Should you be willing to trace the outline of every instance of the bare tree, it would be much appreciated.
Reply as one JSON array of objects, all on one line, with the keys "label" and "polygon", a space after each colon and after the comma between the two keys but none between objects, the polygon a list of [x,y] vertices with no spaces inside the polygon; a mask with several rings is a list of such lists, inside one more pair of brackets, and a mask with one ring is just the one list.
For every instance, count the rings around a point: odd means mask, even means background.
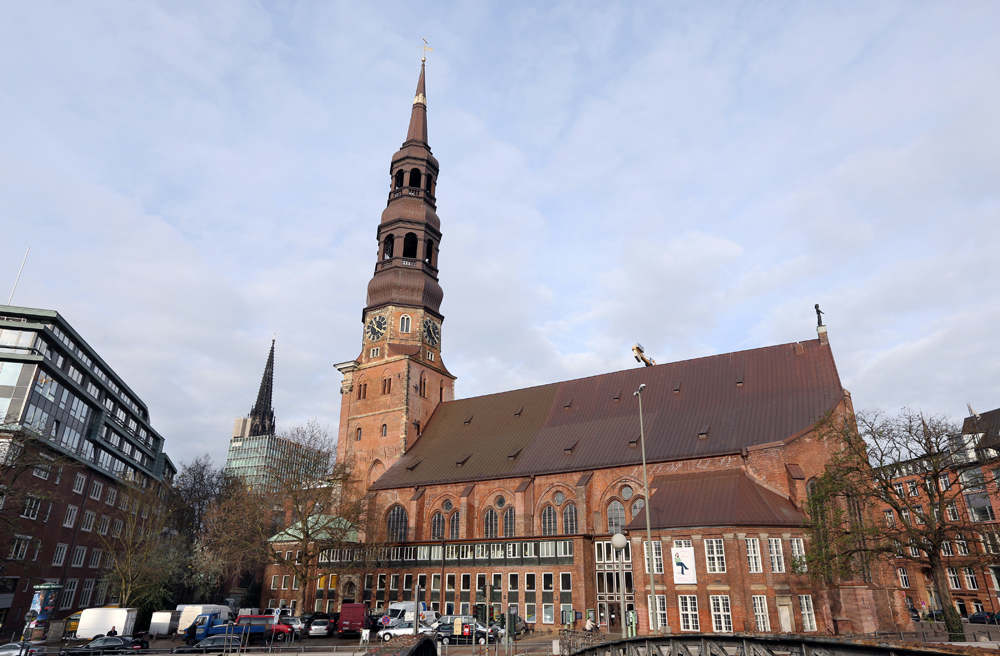
[{"label": "bare tree", "polygon": [[323,576],[317,568],[324,550],[357,543],[368,522],[370,504],[361,485],[351,477],[351,468],[347,462],[335,462],[335,439],[314,419],[279,434],[281,456],[264,465],[257,484],[235,488],[207,514],[206,548],[215,560],[226,564],[224,576],[272,563],[279,565],[294,578],[298,591],[298,612],[304,607],[308,583]]},{"label": "bare tree", "polygon": [[152,482],[148,488],[133,484],[119,486],[117,503],[118,511],[107,534],[96,533],[105,554],[103,567],[111,593],[118,596],[122,607],[153,605],[170,594],[165,584],[185,563],[185,553],[176,534],[169,530],[172,511],[168,488]]},{"label": "bare tree", "polygon": [[810,513],[815,533],[809,557],[809,570],[829,580],[856,575],[879,562],[911,561],[930,574],[944,612],[946,625],[953,639],[965,638],[960,616],[952,602],[947,568],[981,564],[987,557],[972,538],[978,529],[976,507],[984,482],[976,456],[961,437],[958,426],[945,418],[905,409],[894,417],[875,410],[861,411],[853,418],[829,419],[822,433],[834,452],[825,474],[810,490]]},{"label": "bare tree", "polygon": [[44,449],[35,434],[21,429],[0,431],[0,506],[3,510],[0,514],[0,572],[2,572],[7,561],[19,553],[14,544],[15,539],[25,540],[14,537],[26,532],[22,524],[27,520],[21,518],[32,518],[39,513],[42,505],[55,502],[59,498],[49,480],[57,474],[58,470],[68,465],[69,461]]}]

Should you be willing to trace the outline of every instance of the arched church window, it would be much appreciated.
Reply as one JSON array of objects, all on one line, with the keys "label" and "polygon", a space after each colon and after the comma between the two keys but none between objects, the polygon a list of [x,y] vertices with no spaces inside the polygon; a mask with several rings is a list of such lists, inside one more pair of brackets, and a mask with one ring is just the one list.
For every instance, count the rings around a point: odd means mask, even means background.
[{"label": "arched church window", "polygon": [[625,524],[625,510],[623,504],[617,500],[613,500],[608,506],[607,511],[607,518],[608,534],[623,533]]},{"label": "arched church window", "polygon": [[418,389],[420,396],[426,398],[427,396],[427,384],[426,375],[421,372]]},{"label": "arched church window", "polygon": [[484,532],[483,534],[485,538],[496,538],[498,530],[498,517],[496,512],[491,508],[486,511],[483,521],[484,523]]},{"label": "arched church window", "polygon": [[401,169],[395,173],[395,189],[404,186],[405,182],[405,171]]},{"label": "arched church window", "polygon": [[573,503],[568,503],[563,510],[563,535],[572,535],[578,533],[577,508]]},{"label": "arched church window", "polygon": [[421,173],[419,169],[415,168],[410,171],[409,185],[410,187],[419,188],[421,187]]},{"label": "arched church window", "polygon": [[554,506],[548,505],[543,510],[541,514],[542,535],[557,535],[557,516]]},{"label": "arched church window", "polygon": [[403,258],[417,258],[417,249],[418,239],[415,233],[405,233],[403,245]]},{"label": "arched church window", "polygon": [[444,515],[440,512],[436,512],[432,518],[431,527],[431,538],[436,540],[443,539],[445,534],[445,520]]},{"label": "arched church window", "polygon": [[427,239],[425,243],[425,247],[424,260],[428,265],[433,266],[434,244],[433,240]]},{"label": "arched church window", "polygon": [[394,243],[394,236],[390,234],[385,237],[383,244],[383,259],[390,259],[393,257]]},{"label": "arched church window", "polygon": [[405,509],[399,506],[394,506],[389,512],[387,518],[387,531],[388,539],[392,542],[404,542],[407,540],[408,518]]},{"label": "arched church window", "polygon": [[427,174],[425,177],[425,187],[428,192],[432,192],[433,191],[432,186],[432,180],[433,176],[431,174]]},{"label": "arched church window", "polygon": [[516,520],[515,510],[513,507],[509,507],[504,513],[503,520],[504,537],[514,537],[516,532],[515,525],[515,518]]},{"label": "arched church window", "polygon": [[361,441],[362,437],[362,428],[358,427],[356,433],[356,441]]},{"label": "arched church window", "polygon": [[631,515],[634,520],[643,508],[645,504],[645,500],[643,498],[639,498],[634,501],[631,507]]},{"label": "arched church window", "polygon": [[399,329],[401,333],[411,333],[411,316],[403,314],[400,318]]},{"label": "arched church window", "polygon": [[391,394],[392,379],[391,377],[387,377],[382,379],[382,395]]},{"label": "arched church window", "polygon": [[381,436],[386,438],[387,434],[387,426],[386,424],[382,424],[381,429]]},{"label": "arched church window", "polygon": [[443,392],[444,388],[443,381],[440,383],[439,392],[439,401],[443,403]]},{"label": "arched church window", "polygon": [[450,516],[449,523],[449,539],[458,539],[460,535],[460,512],[456,511]]}]

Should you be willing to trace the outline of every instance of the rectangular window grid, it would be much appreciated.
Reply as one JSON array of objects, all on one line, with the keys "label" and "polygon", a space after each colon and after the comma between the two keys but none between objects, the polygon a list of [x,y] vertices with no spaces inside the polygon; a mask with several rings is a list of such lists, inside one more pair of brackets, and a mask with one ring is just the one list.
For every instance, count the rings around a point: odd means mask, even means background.
[{"label": "rectangular window grid", "polygon": [[697,597],[694,595],[678,595],[678,605],[681,623],[681,631],[696,632],[700,631],[700,625],[698,615],[698,608]]},{"label": "rectangular window grid", "polygon": [[710,573],[726,573],[726,567],[723,543],[722,538],[716,539],[706,539],[704,543],[705,547],[707,570]]},{"label": "rectangular window grid", "polygon": [[760,632],[770,632],[769,616],[767,606],[767,597],[763,595],[753,595],[752,602],[754,613],[756,630]]},{"label": "rectangular window grid", "polygon": [[785,569],[783,554],[782,542],[780,538],[769,538],[768,543],[770,560],[772,572],[779,573],[783,573]]},{"label": "rectangular window grid", "polygon": [[746,544],[748,567],[748,571],[751,573],[762,573],[762,563],[761,559],[759,538],[748,538],[745,540]]},{"label": "rectangular window grid", "polygon": [[710,601],[713,623],[713,631],[728,633],[732,632],[732,618],[729,597],[726,595],[710,595]]}]

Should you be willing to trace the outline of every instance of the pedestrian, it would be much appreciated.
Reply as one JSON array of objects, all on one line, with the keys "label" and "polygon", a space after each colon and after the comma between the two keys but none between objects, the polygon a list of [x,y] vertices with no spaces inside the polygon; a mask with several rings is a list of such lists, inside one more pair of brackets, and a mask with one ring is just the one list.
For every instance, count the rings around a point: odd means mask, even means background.
[{"label": "pedestrian", "polygon": [[186,631],[186,643],[189,647],[194,644],[196,640],[196,627],[193,621]]},{"label": "pedestrian", "polygon": [[108,631],[106,635],[109,636],[116,636],[119,634],[118,633],[115,626],[112,626],[110,630]]},{"label": "pedestrian", "polygon": [[592,618],[588,616],[585,626],[585,630],[588,632],[592,632],[595,628],[595,623],[594,623]]}]

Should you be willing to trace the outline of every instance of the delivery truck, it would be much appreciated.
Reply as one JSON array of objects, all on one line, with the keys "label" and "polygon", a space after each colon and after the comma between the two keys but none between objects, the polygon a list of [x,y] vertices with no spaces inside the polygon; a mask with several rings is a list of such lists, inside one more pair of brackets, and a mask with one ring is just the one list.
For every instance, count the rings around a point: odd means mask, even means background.
[{"label": "delivery truck", "polygon": [[177,633],[182,634],[187,630],[199,615],[215,613],[218,613],[221,621],[231,621],[234,619],[230,608],[226,605],[183,605],[178,605],[177,610],[181,611],[177,626]]},{"label": "delivery truck", "polygon": [[181,614],[180,610],[168,611],[153,612],[149,630],[150,634],[155,636],[164,635],[168,636],[176,632]]},{"label": "delivery truck", "polygon": [[132,636],[137,612],[136,608],[102,607],[100,608],[90,608],[82,611],[76,633],[78,639],[91,639],[99,635],[105,635],[114,626],[119,636]]}]

